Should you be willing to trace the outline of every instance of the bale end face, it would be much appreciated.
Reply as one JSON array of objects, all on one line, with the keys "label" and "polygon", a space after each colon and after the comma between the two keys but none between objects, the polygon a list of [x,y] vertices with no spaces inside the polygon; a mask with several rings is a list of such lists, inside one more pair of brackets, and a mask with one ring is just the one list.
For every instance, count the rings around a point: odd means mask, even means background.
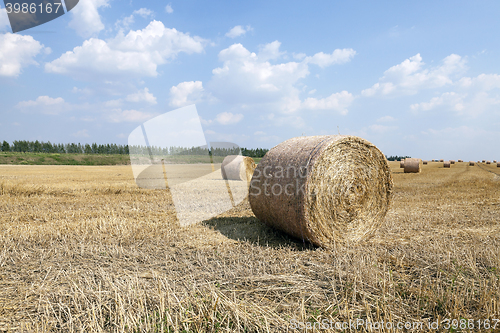
[{"label": "bale end face", "polygon": [[404,160],[400,160],[400,168],[404,168]]},{"label": "bale end face", "polygon": [[251,179],[256,166],[254,160],[250,157],[238,155],[227,155],[224,159],[221,165],[221,170],[222,178],[226,180],[240,180],[250,182]]},{"label": "bale end face", "polygon": [[258,219],[270,226],[283,231],[294,237],[309,241],[318,246],[329,247],[338,242],[354,242],[370,237],[383,221],[388,210],[392,191],[392,179],[389,166],[385,157],[379,149],[367,141],[357,137],[333,135],[331,136],[299,137],[288,140],[271,149],[258,164],[251,181],[249,199],[252,210]]},{"label": "bale end face", "polygon": [[420,171],[420,160],[416,158],[406,158],[404,162],[404,173],[419,173]]}]

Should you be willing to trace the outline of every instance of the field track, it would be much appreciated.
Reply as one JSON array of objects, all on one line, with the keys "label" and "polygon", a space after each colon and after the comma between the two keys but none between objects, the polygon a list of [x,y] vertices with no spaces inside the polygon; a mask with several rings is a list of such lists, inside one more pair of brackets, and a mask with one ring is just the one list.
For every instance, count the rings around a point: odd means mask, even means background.
[{"label": "field track", "polygon": [[373,321],[420,321],[425,323],[440,318],[494,319],[500,316],[500,169],[493,165],[458,163],[445,170],[442,163],[428,162],[419,174],[404,174],[398,162],[390,162],[394,181],[393,201],[385,222],[371,240],[325,251],[264,226],[255,218],[246,201],[224,214],[185,228],[177,226],[175,209],[168,191],[139,189],[135,184],[130,166],[0,166],[0,331],[159,331],[228,332],[261,331],[282,332],[290,328],[290,320],[320,322],[324,319],[341,322],[360,318]]}]

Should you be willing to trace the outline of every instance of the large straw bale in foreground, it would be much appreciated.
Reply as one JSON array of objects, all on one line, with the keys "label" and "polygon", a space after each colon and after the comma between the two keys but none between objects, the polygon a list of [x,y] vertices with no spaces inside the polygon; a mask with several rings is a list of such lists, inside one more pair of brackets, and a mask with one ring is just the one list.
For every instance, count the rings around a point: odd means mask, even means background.
[{"label": "large straw bale in foreground", "polygon": [[333,135],[329,136],[299,137],[290,139],[272,148],[259,163],[252,178],[249,194],[249,199],[252,210],[257,218],[268,225],[281,230],[294,237],[309,241],[319,246],[328,247],[336,242],[361,240],[371,235],[382,222],[388,210],[393,186],[389,165],[384,155],[379,149],[366,140],[352,136]]},{"label": "large straw bale in foreground", "polygon": [[443,164],[444,168],[450,168],[451,166],[451,165],[450,161],[445,161]]},{"label": "large straw bale in foreground", "polygon": [[238,155],[229,155],[224,158],[221,167],[221,171],[223,179],[230,180],[242,180],[250,182],[251,178],[256,167],[254,160],[250,157]]},{"label": "large straw bale in foreground", "polygon": [[404,162],[404,173],[419,173],[420,171],[420,159],[414,158],[406,158]]}]

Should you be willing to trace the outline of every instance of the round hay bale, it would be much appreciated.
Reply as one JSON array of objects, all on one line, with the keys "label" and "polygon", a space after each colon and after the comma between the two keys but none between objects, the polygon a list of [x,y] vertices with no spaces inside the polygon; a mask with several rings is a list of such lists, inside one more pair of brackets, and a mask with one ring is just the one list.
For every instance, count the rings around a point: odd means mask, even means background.
[{"label": "round hay bale", "polygon": [[485,163],[487,161],[483,160],[482,159],[482,163]]},{"label": "round hay bale", "polygon": [[495,160],[493,160],[493,163],[497,163],[497,161]]},{"label": "round hay bale", "polygon": [[497,163],[497,167],[500,167],[500,163]]},{"label": "round hay bale", "polygon": [[491,162],[490,161],[486,161],[486,164],[491,164]]},{"label": "round hay bale", "polygon": [[440,159],[439,162],[444,162],[444,160],[442,159]]},{"label": "round hay bale", "polygon": [[475,162],[473,161],[469,161],[469,166],[474,166],[475,164]]},{"label": "round hay bale", "polygon": [[400,160],[400,168],[404,168],[404,160]]},{"label": "round hay bale", "polygon": [[450,168],[451,166],[451,165],[450,161],[447,161],[443,162],[444,169],[445,168]]},{"label": "round hay bale", "polygon": [[458,162],[461,163],[464,161],[460,159],[459,158]]},{"label": "round hay bale", "polygon": [[250,182],[256,165],[253,159],[250,157],[238,155],[229,155],[224,158],[221,167],[221,171],[223,179],[230,180],[242,180]]},{"label": "round hay bale", "polygon": [[389,165],[384,155],[376,146],[361,138],[353,136],[332,135],[328,136],[299,137],[290,139],[274,147],[265,155],[256,168],[250,185],[249,198],[252,211],[259,220],[294,237],[309,241],[317,246],[328,247],[336,242],[357,241],[370,237],[385,218],[391,200],[393,183]]},{"label": "round hay bale", "polygon": [[450,164],[455,164],[455,160],[450,160]]},{"label": "round hay bale", "polygon": [[427,165],[428,163],[427,159],[426,161],[425,159],[422,163],[424,164],[422,165]]},{"label": "round hay bale", "polygon": [[406,158],[404,162],[404,173],[419,173],[420,171],[420,160],[416,158]]}]

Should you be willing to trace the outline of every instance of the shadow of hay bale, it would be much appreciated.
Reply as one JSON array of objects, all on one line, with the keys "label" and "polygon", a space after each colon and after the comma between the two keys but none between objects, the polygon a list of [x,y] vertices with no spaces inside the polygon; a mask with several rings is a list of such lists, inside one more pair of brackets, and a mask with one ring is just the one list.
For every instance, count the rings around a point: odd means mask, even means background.
[{"label": "shadow of hay bale", "polygon": [[262,223],[256,217],[215,217],[213,218],[202,222],[202,224],[220,232],[220,233],[228,238],[238,241],[244,241],[254,245],[265,247],[280,248],[292,248],[296,250],[313,250],[318,248],[309,242],[293,238],[283,232],[274,229]]}]

